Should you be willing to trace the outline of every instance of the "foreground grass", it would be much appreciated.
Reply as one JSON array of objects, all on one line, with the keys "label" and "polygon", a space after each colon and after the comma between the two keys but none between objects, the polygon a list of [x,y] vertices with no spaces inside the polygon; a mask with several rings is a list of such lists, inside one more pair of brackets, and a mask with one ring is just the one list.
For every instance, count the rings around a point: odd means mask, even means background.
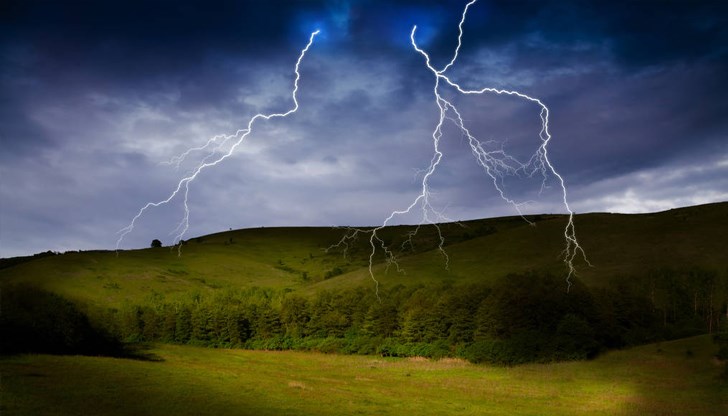
[{"label": "foreground grass", "polygon": [[609,353],[594,361],[520,366],[513,368],[478,366],[455,360],[387,359],[369,356],[349,356],[294,352],[273,352],[207,349],[182,346],[161,345],[152,350],[162,361],[143,361],[108,358],[29,355],[0,359],[1,390],[0,415],[69,415],[74,414],[119,415],[205,414],[228,415],[268,415],[415,414],[420,415],[465,414],[542,415],[547,414],[670,415],[728,415],[728,385],[717,380],[720,369],[711,357],[716,348],[706,336]]}]

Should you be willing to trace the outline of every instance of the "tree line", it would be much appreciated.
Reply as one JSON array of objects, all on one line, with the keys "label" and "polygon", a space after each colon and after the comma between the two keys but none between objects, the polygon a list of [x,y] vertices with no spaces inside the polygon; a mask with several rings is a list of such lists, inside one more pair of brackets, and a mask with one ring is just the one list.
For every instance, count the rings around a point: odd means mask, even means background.
[{"label": "tree line", "polygon": [[0,316],[0,330],[5,336],[2,343],[3,352],[24,352],[91,353],[118,348],[118,343],[164,342],[226,348],[291,349],[390,356],[461,357],[473,362],[508,364],[591,358],[603,350],[710,332],[728,324],[728,275],[706,270],[657,270],[646,277],[615,279],[603,287],[587,287],[574,278],[569,289],[563,277],[537,272],[507,275],[492,282],[455,285],[449,283],[413,286],[398,285],[381,291],[379,300],[370,287],[321,291],[307,297],[292,291],[257,288],[220,289],[206,292],[189,292],[173,295],[153,293],[141,302],[125,304],[119,308],[91,311],[90,320],[71,303],[56,295],[26,287],[3,289],[3,312]]},{"label": "tree line", "polygon": [[167,342],[208,346],[260,349],[293,349],[394,356],[461,357],[476,362],[511,364],[525,362],[591,358],[603,350],[711,332],[727,319],[728,286],[725,275],[703,270],[663,270],[650,273],[647,286],[635,283],[646,279],[618,279],[608,287],[588,288],[574,278],[568,291],[564,278],[536,272],[508,275],[493,282],[464,285],[396,286],[382,291],[379,301],[370,287],[321,292],[308,297],[292,292],[257,288],[220,290],[208,293],[196,292],[173,297],[153,294],[140,304],[127,304],[117,310],[106,311],[103,319],[110,331],[127,342]]}]

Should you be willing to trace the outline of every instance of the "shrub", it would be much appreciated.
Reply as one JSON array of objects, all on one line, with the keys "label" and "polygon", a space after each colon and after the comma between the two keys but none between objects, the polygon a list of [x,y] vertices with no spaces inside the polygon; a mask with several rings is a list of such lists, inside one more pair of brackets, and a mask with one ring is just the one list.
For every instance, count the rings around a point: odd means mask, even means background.
[{"label": "shrub", "polygon": [[591,327],[585,320],[578,316],[573,314],[566,314],[559,323],[556,333],[556,354],[555,358],[571,360],[572,359],[585,359],[594,357],[599,352],[599,344],[595,338],[595,333]]}]

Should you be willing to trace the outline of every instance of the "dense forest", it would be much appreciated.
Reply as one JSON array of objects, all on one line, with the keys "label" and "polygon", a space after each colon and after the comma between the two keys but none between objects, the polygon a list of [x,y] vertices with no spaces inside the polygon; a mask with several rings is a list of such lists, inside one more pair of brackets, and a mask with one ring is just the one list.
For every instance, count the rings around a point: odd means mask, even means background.
[{"label": "dense forest", "polygon": [[[3,353],[25,351],[103,354],[116,349],[113,339],[129,343],[158,342],[187,344],[226,348],[285,349],[392,356],[459,357],[472,361],[511,365],[520,363],[592,358],[603,350],[705,333],[716,333],[716,340],[725,344],[728,316],[728,273],[699,269],[677,270],[665,268],[638,279],[628,276],[613,281],[608,287],[587,287],[574,278],[568,287],[563,277],[535,272],[506,275],[492,283],[455,285],[450,284],[407,286],[399,285],[384,289],[377,295],[371,286],[323,291],[307,296],[285,290],[249,288],[188,292],[176,295],[151,294],[143,301],[103,310],[86,307],[87,316],[59,296],[28,287],[10,287],[3,289],[3,312],[0,316],[0,333],[16,335],[2,338]],[[724,346],[720,354],[728,355]]]}]

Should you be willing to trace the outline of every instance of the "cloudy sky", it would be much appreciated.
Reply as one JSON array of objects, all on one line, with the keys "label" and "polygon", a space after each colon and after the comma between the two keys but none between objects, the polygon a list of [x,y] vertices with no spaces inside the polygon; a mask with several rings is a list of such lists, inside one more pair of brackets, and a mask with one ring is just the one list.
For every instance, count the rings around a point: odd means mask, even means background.
[{"label": "cloudy sky", "polygon": [[[432,132],[439,116],[433,93],[434,78],[408,41],[412,25],[418,25],[417,40],[440,68],[449,61],[457,41],[457,24],[466,1],[365,0],[293,1],[152,0],[64,1],[8,0],[0,4],[0,257],[55,251],[114,248],[118,234],[144,204],[165,199],[205,155],[197,151],[177,167],[165,162],[219,134],[235,133],[255,114],[290,110],[295,63],[312,30],[322,30],[300,65],[299,111],[287,118],[260,122],[230,158],[200,173],[189,189],[190,225],[187,237],[234,228],[285,225],[375,225],[393,210],[405,208],[420,191],[422,174],[433,156]],[[516,90],[542,100],[551,109],[549,158],[566,183],[573,211],[647,212],[728,199],[728,55],[728,7],[724,1],[577,1],[479,1],[468,12],[460,57],[447,76],[467,88],[495,87]],[[447,125],[440,145],[445,157],[431,181],[433,205],[454,220],[514,214],[476,163],[462,133]],[[524,161],[539,147],[539,107],[522,99],[500,96],[459,97],[446,88],[441,91],[461,109],[466,123],[479,139]],[[170,244],[183,212],[180,198],[163,207],[147,211],[121,247],[146,247],[154,237]],[[502,181],[507,197],[528,203],[526,212],[565,212],[554,180],[540,196],[532,179],[517,177]],[[418,218],[404,215],[394,222],[413,222]]]}]

